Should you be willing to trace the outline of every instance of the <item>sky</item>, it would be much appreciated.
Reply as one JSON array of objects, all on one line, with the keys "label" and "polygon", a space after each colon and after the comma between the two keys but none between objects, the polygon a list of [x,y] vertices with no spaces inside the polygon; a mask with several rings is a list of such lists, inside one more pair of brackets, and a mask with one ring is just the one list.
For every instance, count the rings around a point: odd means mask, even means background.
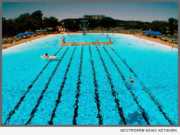
[{"label": "sky", "polygon": [[178,18],[178,2],[175,0],[146,0],[146,2],[144,2],[140,0],[126,0],[122,2],[122,0],[65,0],[50,2],[48,2],[45,0],[43,2],[38,0],[35,2],[13,2],[9,0],[5,0],[2,5],[3,16],[7,18],[14,18],[18,16],[23,13],[31,13],[36,10],[40,10],[43,12],[44,16],[54,16],[58,18],[60,20],[67,18],[77,18],[82,17],[85,15],[105,15],[111,17],[115,19],[126,20],[136,20],[145,21],[162,20],[166,20],[171,17]]}]

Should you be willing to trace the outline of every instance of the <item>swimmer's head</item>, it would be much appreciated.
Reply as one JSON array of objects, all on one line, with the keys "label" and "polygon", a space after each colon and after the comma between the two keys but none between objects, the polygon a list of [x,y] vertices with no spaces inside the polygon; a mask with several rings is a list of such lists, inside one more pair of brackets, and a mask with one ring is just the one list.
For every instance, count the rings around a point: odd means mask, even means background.
[{"label": "swimmer's head", "polygon": [[134,83],[134,80],[130,80],[131,83]]},{"label": "swimmer's head", "polygon": [[129,77],[130,83],[134,83],[134,79],[131,77]]}]

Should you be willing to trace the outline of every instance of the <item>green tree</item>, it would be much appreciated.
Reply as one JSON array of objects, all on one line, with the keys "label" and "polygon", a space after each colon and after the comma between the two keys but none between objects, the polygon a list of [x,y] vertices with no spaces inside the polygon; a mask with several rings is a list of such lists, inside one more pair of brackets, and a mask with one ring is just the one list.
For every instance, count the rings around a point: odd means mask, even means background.
[{"label": "green tree", "polygon": [[36,11],[32,13],[30,18],[31,20],[30,19],[31,25],[32,27],[33,25],[33,30],[34,30],[38,29],[42,27],[43,15],[43,13],[39,10]]},{"label": "green tree", "polygon": [[33,28],[30,20],[31,18],[30,14],[28,13],[24,13],[26,14],[23,14],[19,16],[14,20],[15,22],[15,26],[14,26],[16,30],[17,33],[22,32],[23,32],[30,29],[31,30]]},{"label": "green tree", "polygon": [[172,36],[175,32],[179,31],[178,30],[178,23],[177,19],[173,18],[169,18],[168,20],[169,32]]},{"label": "green tree", "polygon": [[2,17],[2,36],[5,37],[14,36],[17,32],[17,30],[15,26],[16,25],[13,19],[7,19],[4,17]]},{"label": "green tree", "polygon": [[62,24],[63,23],[65,28],[67,29],[65,30],[72,31],[76,31],[80,29],[81,23],[81,19],[65,19],[60,22]]},{"label": "green tree", "polygon": [[151,24],[151,29],[157,31],[159,31],[163,34],[167,34],[168,24],[166,21],[153,21]]},{"label": "green tree", "polygon": [[59,25],[58,19],[54,17],[50,16],[52,17],[44,17],[43,20],[43,27],[45,28],[50,27],[54,29],[57,28],[55,27]]}]

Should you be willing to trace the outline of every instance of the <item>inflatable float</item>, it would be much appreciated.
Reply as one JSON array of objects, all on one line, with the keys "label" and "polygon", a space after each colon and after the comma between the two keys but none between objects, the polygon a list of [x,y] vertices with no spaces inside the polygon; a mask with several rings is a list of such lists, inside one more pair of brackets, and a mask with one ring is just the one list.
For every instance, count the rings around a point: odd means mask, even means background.
[{"label": "inflatable float", "polygon": [[42,55],[41,57],[42,59],[51,60],[56,60],[57,58],[58,57],[51,55],[53,56],[48,56]]}]

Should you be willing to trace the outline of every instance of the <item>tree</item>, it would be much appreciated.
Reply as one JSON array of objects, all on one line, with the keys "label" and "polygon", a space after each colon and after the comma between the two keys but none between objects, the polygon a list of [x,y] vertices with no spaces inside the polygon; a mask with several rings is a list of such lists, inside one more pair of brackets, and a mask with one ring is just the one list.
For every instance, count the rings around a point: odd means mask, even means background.
[{"label": "tree", "polygon": [[59,23],[57,18],[50,16],[52,17],[44,17],[43,20],[43,26],[44,28],[51,27],[54,29],[56,28],[56,25],[57,27]]},{"label": "tree", "polygon": [[26,31],[27,30],[34,28],[33,27],[30,20],[31,18],[30,14],[28,13],[24,13],[26,14],[23,14],[19,16],[14,20],[15,22],[15,26],[14,26],[16,30],[17,33]]},{"label": "tree", "polygon": [[42,21],[43,13],[39,10],[36,11],[31,14],[27,13],[25,13],[20,15],[14,19],[7,19],[3,17],[2,20],[3,37],[15,36],[17,34],[21,32],[30,31],[35,31],[36,29],[40,29],[42,26]]},{"label": "tree", "polygon": [[36,11],[31,14],[31,22],[33,25],[33,30],[34,30],[38,29],[42,27],[43,15],[43,13],[39,10]]},{"label": "tree", "polygon": [[169,34],[173,35],[173,34],[177,33],[178,27],[178,23],[177,19],[173,18],[169,18],[169,20],[167,21],[156,21],[150,22],[132,21],[116,20],[112,18],[101,15],[92,15],[88,16],[88,15],[84,16],[84,18],[70,18],[62,20],[59,23],[58,19],[52,16],[50,17],[43,17],[43,13],[39,10],[36,11],[32,13],[33,14],[27,13],[21,14],[21,15],[14,19],[7,19],[3,17],[2,19],[2,23],[3,37],[6,37],[13,36],[21,32],[30,31],[34,31],[38,29],[44,28],[44,29],[49,27],[53,28],[54,31],[59,24],[66,28],[66,30],[72,31],[76,31],[80,30],[80,26],[82,26],[82,20],[87,20],[88,24],[87,28],[90,30],[95,29],[97,30],[98,28],[103,29],[110,29],[110,30],[114,27],[122,29],[133,30],[145,30],[150,29],[154,30],[159,31],[163,34]]},{"label": "tree", "polygon": [[115,22],[114,19],[113,19],[109,17],[104,17],[100,22],[100,26],[105,27],[103,28],[107,28],[114,27],[115,26]]},{"label": "tree", "polygon": [[172,36],[175,32],[177,32],[178,28],[178,23],[177,19],[173,18],[169,18],[168,20],[169,32]]},{"label": "tree", "polygon": [[75,31],[80,30],[80,25],[81,27],[80,23],[81,25],[81,19],[65,19],[60,22],[60,23],[65,25],[63,26],[67,29],[65,30],[71,31]]},{"label": "tree", "polygon": [[2,35],[3,37],[7,37],[14,36],[17,32],[16,33],[17,29],[15,28],[15,24],[14,20],[10,19],[6,19],[4,16],[2,19]]},{"label": "tree", "polygon": [[153,21],[151,24],[151,29],[157,31],[159,31],[163,34],[167,34],[167,31],[168,25],[167,21]]}]

